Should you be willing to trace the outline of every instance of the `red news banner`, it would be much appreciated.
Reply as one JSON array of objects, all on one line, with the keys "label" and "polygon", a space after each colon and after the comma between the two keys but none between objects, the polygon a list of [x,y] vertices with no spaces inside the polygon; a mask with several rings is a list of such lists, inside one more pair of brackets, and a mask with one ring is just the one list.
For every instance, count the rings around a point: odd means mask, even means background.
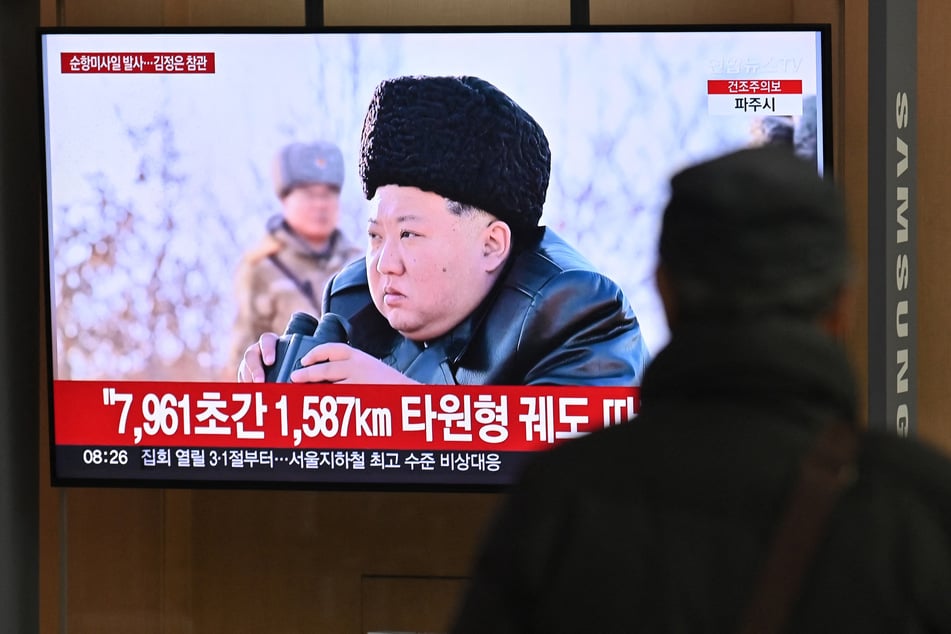
[{"label": "red news banner", "polygon": [[803,83],[801,79],[712,79],[707,81],[708,110],[711,114],[720,115],[750,114],[794,116],[802,114],[803,102]]},{"label": "red news banner", "polygon": [[336,449],[527,452],[545,449],[559,442],[626,421],[640,409],[638,388],[591,387],[326,385],[320,384],[168,383],[107,381],[54,381],[55,444],[60,445],[114,447],[219,447],[289,449]]},{"label": "red news banner", "polygon": [[203,74],[215,72],[215,52],[179,52],[60,52],[61,72],[65,74],[139,73],[196,73]]}]

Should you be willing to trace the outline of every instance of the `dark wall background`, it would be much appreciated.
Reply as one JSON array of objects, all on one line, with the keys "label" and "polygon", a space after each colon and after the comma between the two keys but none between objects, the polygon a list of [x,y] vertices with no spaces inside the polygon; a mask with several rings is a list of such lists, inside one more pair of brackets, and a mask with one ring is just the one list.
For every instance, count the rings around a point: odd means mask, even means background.
[{"label": "dark wall background", "polygon": [[36,0],[5,0],[0,6],[0,631],[30,633],[38,630],[38,446],[39,314],[39,214],[38,133],[35,56],[32,47],[40,10]]}]

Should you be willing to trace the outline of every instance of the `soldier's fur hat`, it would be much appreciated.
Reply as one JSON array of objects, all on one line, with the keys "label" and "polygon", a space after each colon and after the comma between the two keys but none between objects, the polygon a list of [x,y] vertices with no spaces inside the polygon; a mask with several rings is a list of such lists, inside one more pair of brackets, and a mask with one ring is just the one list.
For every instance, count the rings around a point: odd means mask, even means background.
[{"label": "soldier's fur hat", "polygon": [[333,186],[339,190],[342,186],[344,178],[343,156],[339,147],[325,140],[312,143],[292,143],[281,148],[275,157],[272,172],[275,190],[278,197],[282,198],[296,187],[314,184],[325,184]]}]

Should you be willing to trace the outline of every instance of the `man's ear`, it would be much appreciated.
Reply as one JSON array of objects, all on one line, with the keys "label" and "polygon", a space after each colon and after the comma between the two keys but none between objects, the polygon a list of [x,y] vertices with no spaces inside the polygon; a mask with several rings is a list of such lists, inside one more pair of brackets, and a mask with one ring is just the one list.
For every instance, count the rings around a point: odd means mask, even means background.
[{"label": "man's ear", "polygon": [[495,219],[482,231],[483,253],[485,260],[485,270],[489,273],[494,273],[501,269],[510,254],[512,246],[512,232],[508,224],[503,221]]}]

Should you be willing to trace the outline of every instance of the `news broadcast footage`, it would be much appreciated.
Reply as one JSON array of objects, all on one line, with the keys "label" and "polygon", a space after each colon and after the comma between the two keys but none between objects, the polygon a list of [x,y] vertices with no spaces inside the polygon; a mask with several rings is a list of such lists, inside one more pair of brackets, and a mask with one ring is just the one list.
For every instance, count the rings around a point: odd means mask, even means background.
[{"label": "news broadcast footage", "polygon": [[668,332],[654,281],[656,243],[671,174],[692,163],[736,148],[774,141],[770,135],[811,125],[805,148],[821,172],[827,168],[828,32],[817,26],[576,29],[232,30],[44,30],[40,35],[45,141],[52,467],[56,484],[490,489],[510,484],[532,453],[637,415],[639,388],[550,386],[407,386],[238,383],[229,345],[236,314],[235,275],[242,255],[259,241],[267,219],[280,211],[271,178],[275,151],[288,143],[324,139],[337,143],[345,157],[339,229],[362,247],[366,244],[369,208],[357,171],[363,120],[375,86],[386,79],[407,75],[475,75],[496,85],[536,119],[551,143],[552,172],[541,224],[551,228],[624,289],[652,354],[664,347]]}]

